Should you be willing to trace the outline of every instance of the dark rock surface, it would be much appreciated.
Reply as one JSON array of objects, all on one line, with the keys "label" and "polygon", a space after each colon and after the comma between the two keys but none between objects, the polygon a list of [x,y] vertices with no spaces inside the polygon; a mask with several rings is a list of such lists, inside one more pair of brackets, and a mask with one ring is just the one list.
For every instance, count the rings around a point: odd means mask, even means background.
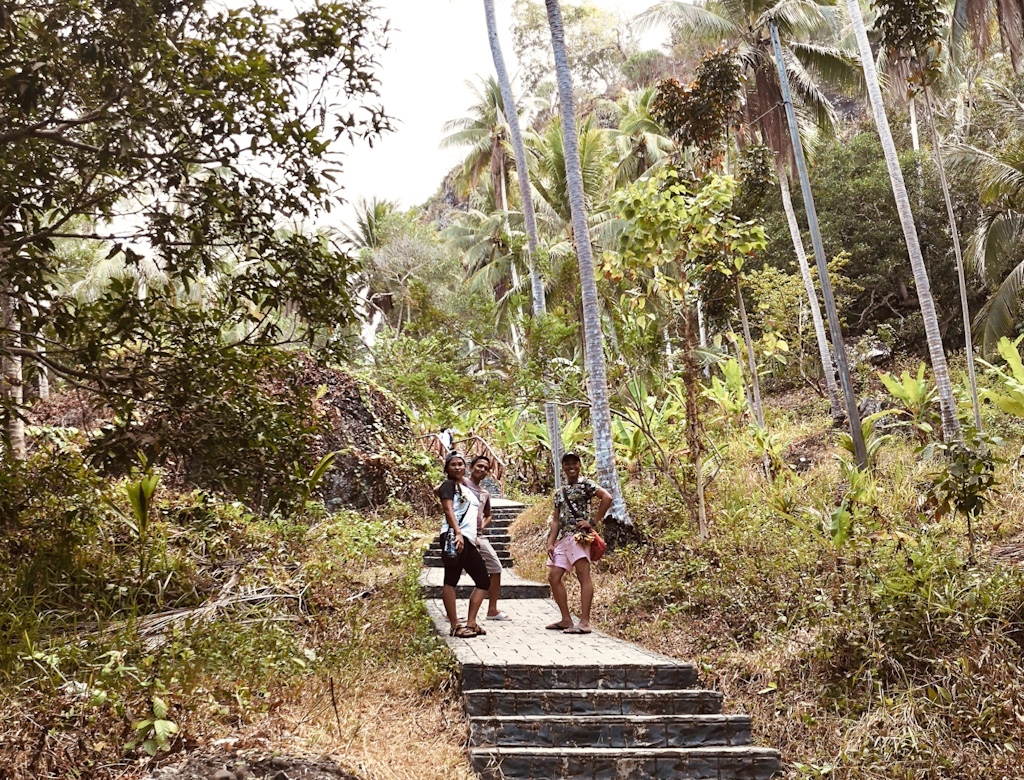
[{"label": "dark rock surface", "polygon": [[179,764],[162,767],[153,771],[145,780],[359,780],[356,776],[349,773],[329,759],[229,752],[216,755],[196,755]]}]

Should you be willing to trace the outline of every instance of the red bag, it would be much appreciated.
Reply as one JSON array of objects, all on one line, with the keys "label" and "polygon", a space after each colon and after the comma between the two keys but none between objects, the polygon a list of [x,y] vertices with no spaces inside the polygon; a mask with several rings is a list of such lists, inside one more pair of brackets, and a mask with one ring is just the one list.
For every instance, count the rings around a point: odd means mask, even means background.
[{"label": "red bag", "polygon": [[590,545],[590,557],[592,562],[598,562],[603,556],[607,549],[607,543],[595,530],[593,533],[593,540]]}]

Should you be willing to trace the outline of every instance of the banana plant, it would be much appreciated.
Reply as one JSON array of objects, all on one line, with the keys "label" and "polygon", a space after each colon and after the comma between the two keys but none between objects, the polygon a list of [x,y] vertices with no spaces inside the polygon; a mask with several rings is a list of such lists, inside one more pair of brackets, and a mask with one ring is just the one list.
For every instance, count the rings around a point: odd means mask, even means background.
[{"label": "banana plant", "polygon": [[732,358],[720,362],[718,366],[722,374],[723,379],[716,375],[711,376],[709,385],[702,390],[702,395],[720,408],[726,419],[734,423],[739,423],[747,409],[747,402],[743,378],[742,367],[736,359]]},{"label": "banana plant", "polygon": [[[875,430],[876,423],[881,419],[892,414],[889,410],[884,410],[864,417],[861,421],[861,431],[865,445],[867,458],[866,467],[872,468],[881,449],[893,438],[892,434],[883,434]],[[855,457],[855,447],[853,439],[849,432],[841,432],[836,439],[839,447]]]},{"label": "banana plant", "polygon": [[922,361],[919,366],[916,376],[911,376],[908,371],[903,371],[900,380],[888,373],[879,373],[879,378],[889,393],[901,403],[904,410],[909,417],[920,443],[924,444],[934,432],[939,419],[936,409],[938,395],[936,387],[925,378],[926,366]]},{"label": "banana plant", "polygon": [[642,430],[632,423],[616,417],[613,421],[613,442],[616,450],[617,456],[627,464],[628,471],[632,474],[638,473],[649,460],[650,447]]},{"label": "banana plant", "polygon": [[1018,349],[1024,335],[1011,342],[1006,336],[1000,339],[997,346],[999,354],[1005,361],[1006,369],[981,360],[991,377],[998,382],[998,388],[982,390],[982,398],[992,403],[1003,412],[1019,419],[1024,419],[1024,366]]}]

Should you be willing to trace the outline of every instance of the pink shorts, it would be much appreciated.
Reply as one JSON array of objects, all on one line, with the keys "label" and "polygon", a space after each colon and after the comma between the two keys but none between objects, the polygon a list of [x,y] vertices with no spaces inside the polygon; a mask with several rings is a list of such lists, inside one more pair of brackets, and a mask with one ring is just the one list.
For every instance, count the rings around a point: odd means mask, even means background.
[{"label": "pink shorts", "polygon": [[556,543],[553,555],[548,561],[547,566],[561,568],[569,572],[577,561],[584,558],[590,561],[590,549],[589,545],[584,546],[577,542],[572,534],[568,534]]}]

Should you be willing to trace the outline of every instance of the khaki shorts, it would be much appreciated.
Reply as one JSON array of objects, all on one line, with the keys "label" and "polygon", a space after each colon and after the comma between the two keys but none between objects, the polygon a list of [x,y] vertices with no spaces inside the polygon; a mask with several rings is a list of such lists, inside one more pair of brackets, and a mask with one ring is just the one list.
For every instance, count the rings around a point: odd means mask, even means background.
[{"label": "khaki shorts", "polygon": [[502,566],[494,549],[488,539],[480,533],[477,538],[477,544],[478,550],[483,561],[488,575],[502,574]]}]

